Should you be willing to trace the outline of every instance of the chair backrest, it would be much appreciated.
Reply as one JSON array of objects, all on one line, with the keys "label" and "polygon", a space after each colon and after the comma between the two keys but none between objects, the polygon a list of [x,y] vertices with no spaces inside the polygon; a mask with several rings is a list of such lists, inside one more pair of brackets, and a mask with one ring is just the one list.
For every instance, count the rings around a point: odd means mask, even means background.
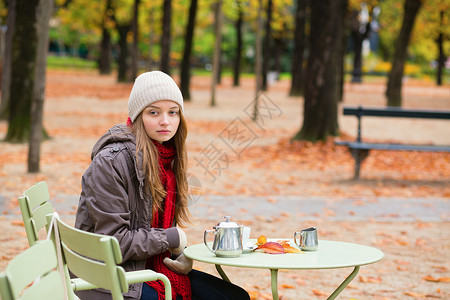
[{"label": "chair backrest", "polygon": [[52,205],[49,201],[49,192],[47,183],[43,181],[38,183],[26,190],[23,194],[23,196],[18,199],[24,225],[28,240],[30,246],[34,245],[39,239],[38,233],[40,229],[45,227],[47,231],[49,226],[46,215],[53,213],[54,210]]},{"label": "chair backrest", "polygon": [[54,300],[60,300],[64,298],[64,292],[65,286],[57,269],[57,258],[53,241],[49,240],[42,240],[19,254],[9,262],[4,272],[0,274],[0,295],[3,300],[12,300],[16,299],[27,300],[43,299]]},{"label": "chair backrest", "polygon": [[123,293],[128,292],[128,285],[124,269],[119,265],[122,261],[122,256],[118,240],[114,237],[87,232],[75,228],[61,221],[59,217],[53,217],[56,224],[64,259],[69,271],[78,277],[94,285],[111,291],[114,300],[123,299]]}]

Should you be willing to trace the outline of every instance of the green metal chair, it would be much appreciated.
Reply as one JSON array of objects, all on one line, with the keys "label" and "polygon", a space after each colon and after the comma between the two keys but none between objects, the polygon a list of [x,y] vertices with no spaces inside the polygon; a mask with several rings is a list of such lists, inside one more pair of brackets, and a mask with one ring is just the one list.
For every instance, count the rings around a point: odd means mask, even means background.
[{"label": "green metal chair", "polygon": [[65,292],[65,287],[63,283],[62,278],[56,269],[57,267],[57,257],[54,244],[51,240],[42,240],[19,254],[9,262],[4,272],[0,274],[0,295],[3,300],[13,300],[17,299],[26,300],[46,299],[51,300],[60,300],[64,298]]},{"label": "green metal chair", "polygon": [[128,292],[128,285],[134,283],[149,281],[161,280],[164,284],[165,288],[165,299],[172,299],[171,286],[170,282],[165,275],[149,270],[127,272],[119,265],[122,261],[122,256],[118,240],[114,237],[92,233],[77,229],[64,223],[55,212],[52,216],[47,216],[48,222],[54,229],[51,234],[57,246],[61,244],[61,250],[64,263],[70,272],[77,277],[71,281],[72,289],[76,291],[98,288],[111,290],[113,300],[123,299],[123,293]]},{"label": "green metal chair", "polygon": [[23,194],[23,196],[18,198],[18,200],[25,229],[29,245],[32,246],[39,240],[38,232],[45,227],[48,232],[48,225],[46,216],[54,212],[53,206],[49,201],[49,190],[46,182],[42,181],[27,189]]},{"label": "green metal chair", "polygon": [[[53,230],[55,226],[73,229],[76,233],[73,238],[79,238],[83,241],[77,247],[83,247],[80,251],[73,249],[72,250],[80,254],[84,254],[86,261],[90,256],[91,248],[95,249],[98,246],[86,247],[84,240],[86,235],[93,235],[99,240],[104,237],[113,239],[114,251],[116,261],[122,261],[122,256],[118,244],[117,239],[111,237],[89,233],[73,228],[66,224],[61,225],[62,221],[57,217],[58,222],[52,226],[52,217],[55,213],[52,205],[49,201],[49,191],[45,181],[35,184],[24,192],[22,197],[18,199],[24,225],[29,244],[31,247],[39,241],[39,237],[38,233],[41,229],[45,228],[48,233],[52,229],[52,238],[55,242],[57,249],[62,245],[59,234],[57,240]],[[61,255],[63,262],[60,269],[64,272],[68,293],[68,299],[78,299],[74,292],[76,291],[93,289],[104,286],[95,284],[95,281],[90,281],[85,277],[85,273],[89,274],[90,270],[76,274],[67,263],[64,255]],[[128,289],[128,284],[139,282],[156,280],[160,279],[164,282],[166,289],[166,299],[171,299],[171,287],[167,277],[162,274],[149,270],[133,272],[125,272],[126,283],[126,292]],[[69,273],[69,268],[75,275],[80,278],[70,278]],[[71,238],[64,235],[64,239],[68,239],[66,244],[70,244]]]}]

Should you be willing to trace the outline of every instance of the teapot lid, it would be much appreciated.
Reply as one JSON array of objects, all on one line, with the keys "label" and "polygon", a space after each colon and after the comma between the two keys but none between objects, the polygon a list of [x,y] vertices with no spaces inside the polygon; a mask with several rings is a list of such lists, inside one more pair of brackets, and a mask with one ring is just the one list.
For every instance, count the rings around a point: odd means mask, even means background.
[{"label": "teapot lid", "polygon": [[239,227],[239,226],[236,222],[230,221],[231,217],[230,216],[226,216],[224,217],[226,220],[219,223],[216,227],[227,228],[232,228]]}]

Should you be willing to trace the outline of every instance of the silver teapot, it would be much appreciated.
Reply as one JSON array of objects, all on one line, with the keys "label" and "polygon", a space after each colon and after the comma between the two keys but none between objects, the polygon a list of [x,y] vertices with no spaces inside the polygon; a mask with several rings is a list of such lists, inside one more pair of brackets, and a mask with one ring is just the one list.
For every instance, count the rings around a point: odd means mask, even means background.
[{"label": "silver teapot", "polygon": [[[204,242],[207,248],[217,256],[220,257],[239,257],[243,250],[242,239],[242,235],[244,226],[231,221],[230,222],[231,216],[225,216],[226,220],[213,227],[215,230],[205,230],[204,235]],[[206,239],[208,234],[214,234],[215,236],[214,241],[211,248],[207,243]]]}]

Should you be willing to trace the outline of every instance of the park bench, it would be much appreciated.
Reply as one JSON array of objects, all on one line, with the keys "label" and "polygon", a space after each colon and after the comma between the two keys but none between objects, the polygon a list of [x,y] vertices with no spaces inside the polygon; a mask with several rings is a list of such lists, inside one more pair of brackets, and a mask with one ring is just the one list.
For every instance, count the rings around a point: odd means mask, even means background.
[{"label": "park bench", "polygon": [[432,145],[424,145],[402,144],[366,142],[362,140],[362,134],[361,121],[364,116],[371,117],[407,118],[438,119],[450,120],[450,111],[417,109],[409,109],[393,107],[377,108],[364,108],[361,106],[357,107],[344,107],[343,111],[343,115],[357,117],[357,135],[355,141],[335,141],[335,145],[342,145],[348,147],[355,161],[354,175],[354,179],[359,179],[361,165],[363,161],[368,155],[370,150],[389,150],[412,151],[439,152],[450,152],[450,146]]}]

